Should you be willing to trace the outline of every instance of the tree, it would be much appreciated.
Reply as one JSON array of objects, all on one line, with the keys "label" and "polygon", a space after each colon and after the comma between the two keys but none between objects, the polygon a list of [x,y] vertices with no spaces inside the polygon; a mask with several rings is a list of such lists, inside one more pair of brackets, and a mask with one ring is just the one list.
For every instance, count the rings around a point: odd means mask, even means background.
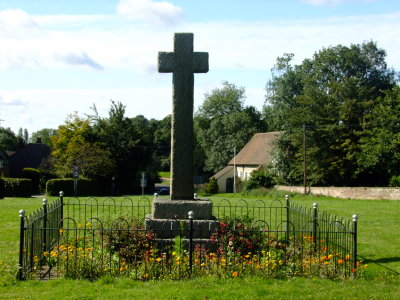
[{"label": "tree", "polygon": [[[111,106],[109,112],[108,118],[103,118],[99,116],[95,107],[93,107],[94,114],[91,118],[93,122],[93,131],[99,144],[110,153],[115,164],[117,181],[121,192],[126,193],[132,193],[140,190],[139,183],[139,174],[143,171],[151,171],[147,169],[150,164],[152,156],[152,148],[149,147],[148,140],[143,136],[143,132],[141,128],[142,124],[148,122],[142,115],[134,119],[130,119],[125,116],[125,106],[118,102],[111,101]],[[148,176],[149,186],[151,181]]]},{"label": "tree", "polygon": [[[268,84],[266,100],[274,114],[277,127],[285,132],[278,144],[277,166],[290,183],[299,184],[303,179],[303,154],[306,150],[309,179],[311,184],[332,185],[358,185],[365,184],[358,161],[360,153],[360,139],[363,133],[367,118],[377,104],[377,99],[384,96],[385,92],[393,88],[396,81],[396,73],[387,67],[385,60],[386,53],[373,42],[367,42],[348,47],[340,45],[333,47],[326,48],[314,54],[313,58],[304,60],[300,65],[291,66],[293,54],[286,54],[278,60],[273,70],[272,79]],[[304,128],[305,127],[306,149],[303,149]]]},{"label": "tree", "polygon": [[206,94],[204,102],[195,115],[195,136],[199,147],[201,147],[202,151],[197,151],[197,155],[204,155],[204,170],[216,173],[223,168],[232,158],[234,153],[234,149],[240,150],[254,134],[264,129],[264,124],[261,119],[261,116],[257,109],[251,106],[244,106],[245,94],[244,88],[239,88],[225,81],[222,88],[213,90],[210,94]]},{"label": "tree", "polygon": [[366,123],[360,139],[360,154],[358,159],[359,171],[358,169],[359,176],[363,176],[366,182],[368,180],[372,186],[376,184],[383,185],[390,184],[391,178],[396,178],[400,173],[400,89],[397,85],[393,90],[388,91],[386,95],[377,99],[377,104],[366,118]]},{"label": "tree", "polygon": [[57,135],[51,136],[52,151],[52,155],[54,162],[55,173],[60,177],[71,177],[73,166],[79,166],[81,171],[82,176],[91,179],[103,178],[112,176],[115,167],[111,158],[111,153],[108,149],[104,149],[97,141],[90,123],[90,118],[83,119],[75,113],[69,116],[65,123],[58,128]]},{"label": "tree", "polygon": [[31,143],[35,143],[40,139],[42,143],[47,145],[51,147],[51,137],[57,134],[57,130],[55,129],[51,129],[45,128],[38,131],[32,133],[30,140]]},{"label": "tree", "polygon": [[17,148],[17,138],[14,132],[9,128],[0,127],[0,149],[2,149],[5,151],[15,151]]}]

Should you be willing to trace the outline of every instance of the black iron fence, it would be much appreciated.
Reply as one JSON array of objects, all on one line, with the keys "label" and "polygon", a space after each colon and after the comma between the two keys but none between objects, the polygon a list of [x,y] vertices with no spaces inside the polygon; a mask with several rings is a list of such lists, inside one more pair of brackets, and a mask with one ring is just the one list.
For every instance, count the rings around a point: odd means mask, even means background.
[{"label": "black iron fence", "polygon": [[139,199],[123,198],[90,198],[83,200],[76,198],[64,198],[60,192],[60,198],[52,203],[43,202],[43,207],[26,217],[20,210],[21,221],[19,263],[19,279],[64,277],[95,279],[107,274],[114,276],[126,276],[142,280],[165,278],[185,278],[212,274],[220,276],[243,276],[250,274],[270,277],[311,276],[317,275],[322,277],[337,278],[349,277],[355,274],[358,268],[357,253],[357,215],[352,220],[338,217],[324,212],[319,212],[316,204],[310,209],[292,203],[288,197],[284,200],[230,201],[226,199],[213,203],[214,220],[197,220],[194,211],[185,219],[153,220],[147,216],[151,213],[151,201],[145,197]]}]

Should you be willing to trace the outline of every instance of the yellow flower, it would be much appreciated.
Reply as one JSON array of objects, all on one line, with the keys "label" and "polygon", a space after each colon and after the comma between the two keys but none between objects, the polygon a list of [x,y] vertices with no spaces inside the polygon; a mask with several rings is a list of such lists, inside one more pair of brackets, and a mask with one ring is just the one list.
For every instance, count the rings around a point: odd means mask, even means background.
[{"label": "yellow flower", "polygon": [[93,223],[87,222],[86,225],[86,227],[90,227],[92,224]]},{"label": "yellow flower", "polygon": [[62,229],[59,229],[59,233],[62,234],[64,233],[64,229],[60,228]]},{"label": "yellow flower", "polygon": [[43,256],[47,257],[49,253],[46,251],[43,253]]}]

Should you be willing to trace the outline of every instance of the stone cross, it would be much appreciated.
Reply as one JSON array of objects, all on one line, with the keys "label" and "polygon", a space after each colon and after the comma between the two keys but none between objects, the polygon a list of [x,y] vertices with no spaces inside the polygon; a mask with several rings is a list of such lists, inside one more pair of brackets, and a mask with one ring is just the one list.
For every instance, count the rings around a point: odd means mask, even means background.
[{"label": "stone cross", "polygon": [[193,39],[194,37],[192,33],[175,33],[174,40],[174,52],[159,52],[158,57],[158,71],[161,73],[173,73],[173,104],[172,123],[171,146],[171,200],[193,200],[194,190],[194,181],[193,152],[194,148],[193,135],[193,107],[194,73],[205,73],[209,71],[208,62],[208,53],[204,52],[193,52]]}]

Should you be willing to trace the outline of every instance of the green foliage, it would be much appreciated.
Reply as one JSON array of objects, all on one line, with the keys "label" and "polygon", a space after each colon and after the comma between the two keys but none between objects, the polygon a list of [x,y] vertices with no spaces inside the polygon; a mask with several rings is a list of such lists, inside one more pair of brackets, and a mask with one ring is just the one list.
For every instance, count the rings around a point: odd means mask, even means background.
[{"label": "green foliage", "polygon": [[3,178],[4,182],[4,196],[7,197],[30,197],[32,193],[32,182],[30,179],[18,178]]},{"label": "green foliage", "polygon": [[389,181],[389,186],[392,187],[400,187],[400,175],[395,175],[391,177]]},{"label": "green foliage", "polygon": [[378,185],[385,186],[389,183],[391,185],[390,177],[398,175],[400,163],[400,89],[397,85],[393,90],[387,92],[384,97],[378,97],[376,105],[371,112],[366,117],[364,129],[360,138],[360,154],[357,159],[360,175],[371,181],[370,185]]},{"label": "green foliage", "polygon": [[[260,113],[252,106],[244,107],[245,92],[244,88],[239,88],[225,81],[222,88],[213,90],[210,94],[206,94],[204,102],[195,115],[195,137],[198,144],[196,155],[196,159],[200,160],[204,160],[204,170],[215,173],[224,168],[233,156],[235,146],[237,150],[242,148],[255,133],[263,131],[264,127]],[[202,163],[198,161],[197,165]]]},{"label": "green foliage", "polygon": [[0,199],[3,199],[4,198],[5,188],[5,183],[3,179],[3,178],[0,177]]},{"label": "green foliage", "polygon": [[56,135],[51,138],[53,147],[52,156],[54,163],[55,173],[60,177],[68,177],[72,175],[73,167],[76,165],[80,167],[81,175],[88,178],[98,178],[111,177],[115,168],[111,156],[111,152],[107,148],[103,148],[100,143],[96,142],[96,138],[90,123],[90,118],[82,119],[77,114],[69,116],[65,125],[60,126]]},{"label": "green foliage", "polygon": [[57,135],[57,130],[55,129],[44,128],[31,134],[30,141],[31,143],[35,143],[40,139],[43,144],[46,144],[51,147],[52,145],[51,141],[51,137]]},{"label": "green foliage", "polygon": [[271,188],[275,185],[275,181],[273,176],[268,168],[265,167],[258,170],[254,170],[250,175],[250,178],[245,182],[244,186],[246,191],[254,189],[261,187],[267,188]]},{"label": "green foliage", "polygon": [[290,184],[300,184],[303,179],[303,126],[306,125],[305,130],[307,165],[310,185],[371,185],[378,184],[379,173],[375,172],[373,168],[362,164],[359,159],[363,151],[361,145],[366,142],[361,139],[366,133],[368,121],[371,113],[379,108],[379,99],[395,86],[396,73],[387,67],[385,60],[386,53],[372,41],[348,47],[340,45],[324,49],[314,54],[313,58],[304,60],[300,65],[291,66],[293,55],[287,54],[277,60],[271,79],[267,86],[267,103],[272,106],[267,109],[269,116],[273,115],[274,127],[286,131],[278,143],[279,152],[275,160],[281,178]]},{"label": "green foliage", "polygon": [[[63,178],[59,179],[52,179],[47,181],[46,188],[46,194],[52,196],[58,196],[60,191],[63,191],[65,196],[75,196],[74,187],[74,179],[70,178]],[[78,185],[77,190],[77,196],[83,196],[104,195],[109,193],[109,190],[105,190],[105,186],[102,182],[98,181],[93,181],[86,179],[78,179],[77,182]]]},{"label": "green foliage", "polygon": [[0,127],[0,149],[2,149],[5,151],[15,151],[17,148],[17,138],[14,132],[9,128]]},{"label": "green foliage", "polygon": [[210,182],[206,185],[205,190],[206,193],[209,194],[214,194],[218,193],[218,187],[217,180],[213,177],[211,177]]},{"label": "green foliage", "polygon": [[39,191],[39,187],[40,179],[41,175],[39,170],[34,168],[24,168],[21,172],[21,173],[20,177],[30,179],[32,183],[32,193],[37,194]]}]

